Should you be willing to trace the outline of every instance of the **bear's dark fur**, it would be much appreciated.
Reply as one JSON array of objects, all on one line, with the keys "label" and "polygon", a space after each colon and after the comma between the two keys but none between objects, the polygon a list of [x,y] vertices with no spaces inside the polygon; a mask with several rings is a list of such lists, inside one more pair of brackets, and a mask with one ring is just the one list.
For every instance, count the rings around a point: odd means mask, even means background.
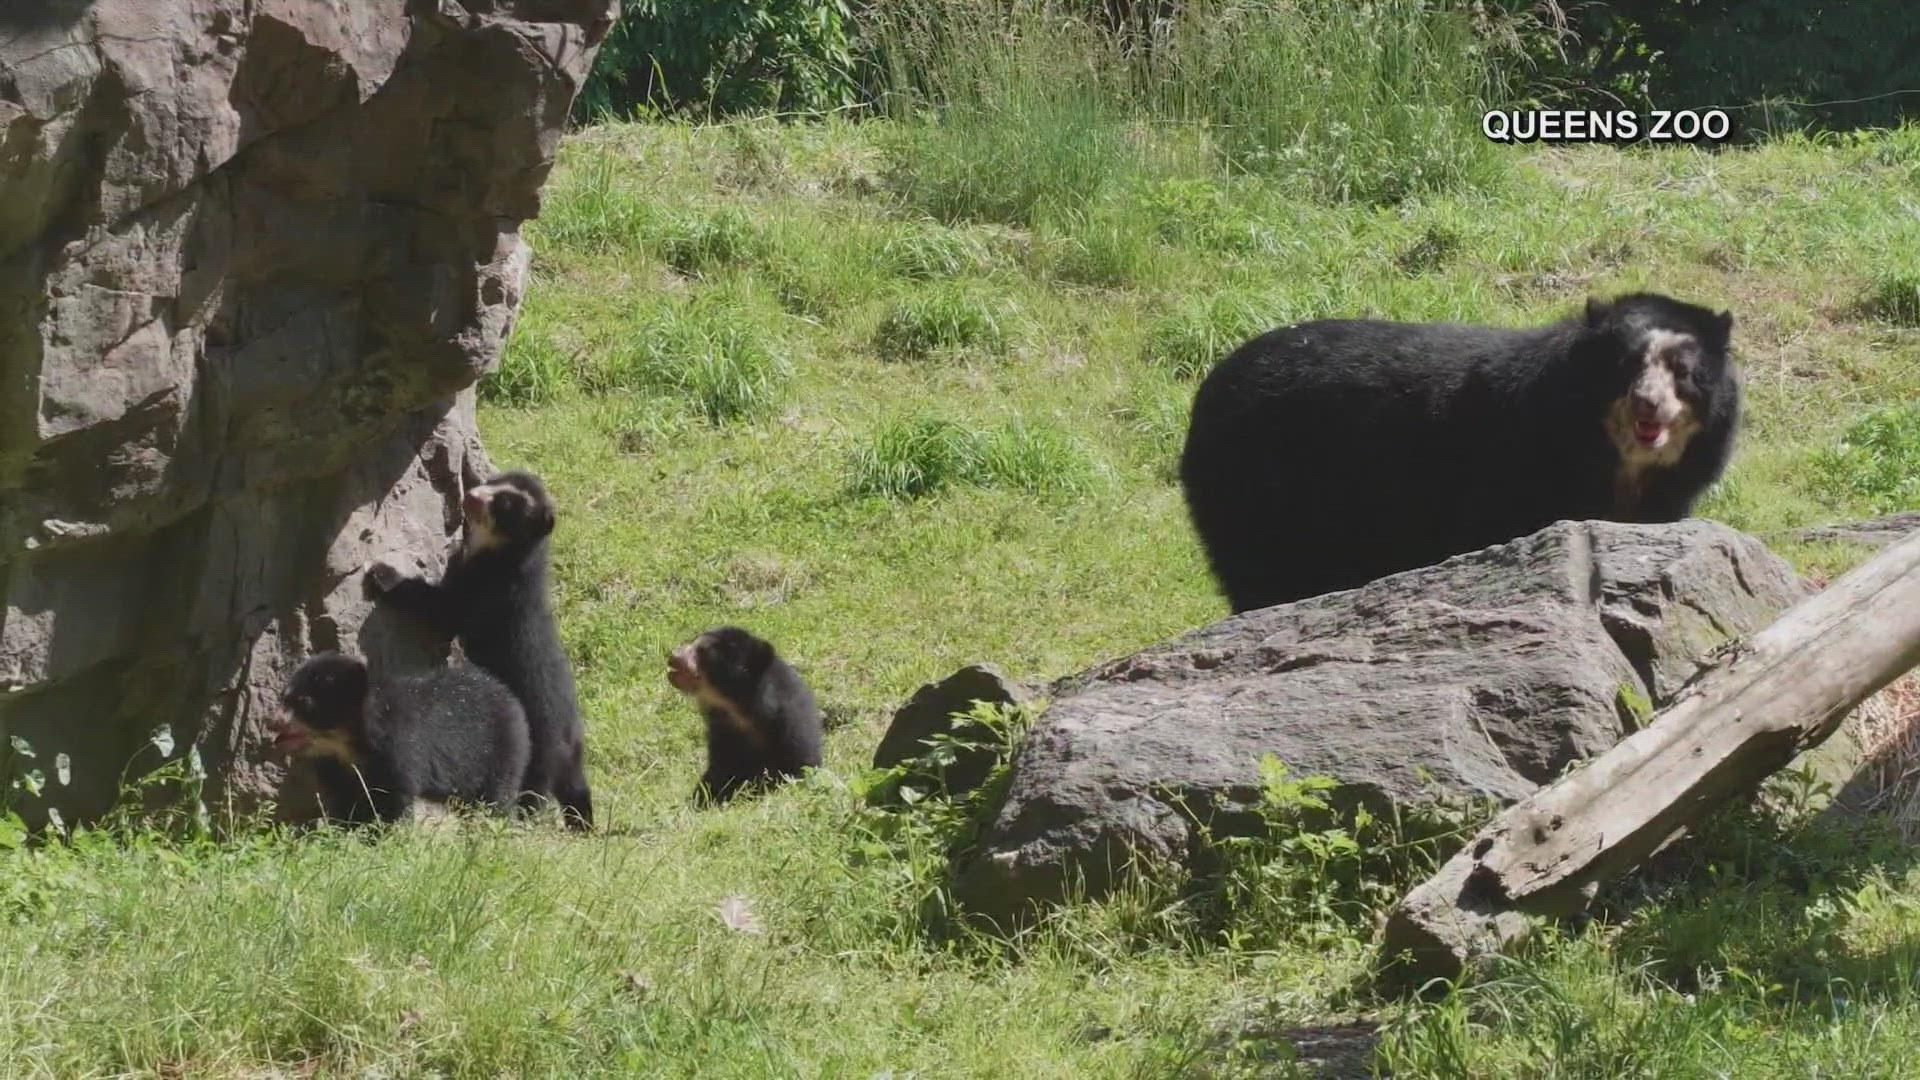
[{"label": "bear's dark fur", "polygon": [[708,767],[695,792],[696,801],[725,802],[741,791],[771,786],[822,763],[823,719],[811,690],[797,672],[766,641],[741,628],[729,626],[708,631],[672,653],[668,661],[668,682],[695,700],[705,720],[708,748]]},{"label": "bear's dark fur", "polygon": [[516,803],[529,754],[528,726],[520,703],[502,683],[478,668],[458,665],[376,682],[362,661],[333,652],[311,656],[297,669],[281,697],[281,714],[271,726],[278,749],[313,758],[322,807],[329,818],[349,823],[392,822],[410,816],[417,800],[459,800],[507,811]]},{"label": "bear's dark fur", "polygon": [[578,713],[575,684],[549,601],[548,538],[555,524],[555,505],[537,476],[514,471],[493,478],[467,492],[463,501],[464,529],[462,542],[438,584],[405,575],[384,561],[371,564],[367,575],[381,600],[457,637],[468,660],[506,683],[524,707],[533,745],[524,784],[528,805],[552,799],[573,827],[588,828],[593,820],[590,789],[584,772],[584,725]]},{"label": "bear's dark fur", "polygon": [[1727,351],[1732,315],[1643,292],[1588,303],[1585,313],[1545,327],[1519,329],[1359,320],[1311,322],[1269,331],[1242,345],[1213,369],[1196,392],[1180,469],[1187,505],[1220,587],[1236,613],[1351,587],[1530,533],[1563,518],[1665,523],[1683,518],[1729,461],[1739,412],[1739,382]]}]

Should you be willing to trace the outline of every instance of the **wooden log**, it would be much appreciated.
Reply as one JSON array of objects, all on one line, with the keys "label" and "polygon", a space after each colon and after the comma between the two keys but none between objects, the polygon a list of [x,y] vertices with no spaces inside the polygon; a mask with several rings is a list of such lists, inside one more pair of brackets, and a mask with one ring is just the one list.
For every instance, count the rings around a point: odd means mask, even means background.
[{"label": "wooden log", "polygon": [[1857,704],[1920,662],[1920,532],[1914,533],[1789,610],[1771,626],[1725,651],[1719,661],[1695,676],[1651,722],[1595,759],[1502,813],[1428,880],[1407,894],[1389,917],[1382,931],[1382,976],[1400,985],[1459,975],[1472,961],[1526,934],[1529,916],[1567,914],[1583,907],[1602,881],[1630,870],[1728,798],[1756,790],[1765,778],[1829,736]]}]

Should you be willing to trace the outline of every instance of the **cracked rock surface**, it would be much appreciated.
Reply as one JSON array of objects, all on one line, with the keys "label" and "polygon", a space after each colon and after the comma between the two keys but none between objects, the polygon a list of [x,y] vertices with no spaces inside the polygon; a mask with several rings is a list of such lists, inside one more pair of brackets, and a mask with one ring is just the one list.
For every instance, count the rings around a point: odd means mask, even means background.
[{"label": "cracked rock surface", "polygon": [[148,737],[166,725],[176,754],[198,745],[218,794],[245,803],[275,789],[281,770],[263,751],[261,724],[288,670],[313,650],[344,647],[382,665],[430,661],[436,646],[369,617],[357,570],[370,557],[397,550],[441,566],[463,485],[490,469],[474,428],[472,383],[495,366],[518,304],[529,258],[519,226],[535,212],[572,99],[616,11],[612,0],[39,0],[0,12],[0,379],[0,731],[28,741],[42,764],[65,752],[72,779],[46,793],[70,817],[103,809],[126,769],[158,762]]},{"label": "cracked rock surface", "polygon": [[1806,592],[1792,570],[1754,538],[1707,520],[1666,525],[1560,522],[1533,535],[1340,592],[1235,616],[1181,638],[1062,680],[1016,758],[1009,795],[958,882],[962,900],[978,914],[1016,920],[1034,904],[1057,902],[1076,881],[1094,896],[1112,886],[1135,852],[1179,864],[1195,857],[1205,828],[1228,833],[1246,830],[1261,794],[1261,758],[1272,753],[1295,774],[1333,777],[1335,803],[1367,805],[1377,813],[1455,798],[1517,801],[1577,761],[1604,751],[1670,698],[1719,645],[1764,627]]}]

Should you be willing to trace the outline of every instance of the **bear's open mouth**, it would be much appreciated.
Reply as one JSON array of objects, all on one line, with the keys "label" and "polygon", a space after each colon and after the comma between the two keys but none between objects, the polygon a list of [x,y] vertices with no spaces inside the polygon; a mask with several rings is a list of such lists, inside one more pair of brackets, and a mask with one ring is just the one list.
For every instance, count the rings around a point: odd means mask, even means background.
[{"label": "bear's open mouth", "polygon": [[1669,425],[1657,420],[1636,420],[1633,425],[1634,436],[1641,446],[1650,449],[1656,449],[1665,443],[1670,430]]}]

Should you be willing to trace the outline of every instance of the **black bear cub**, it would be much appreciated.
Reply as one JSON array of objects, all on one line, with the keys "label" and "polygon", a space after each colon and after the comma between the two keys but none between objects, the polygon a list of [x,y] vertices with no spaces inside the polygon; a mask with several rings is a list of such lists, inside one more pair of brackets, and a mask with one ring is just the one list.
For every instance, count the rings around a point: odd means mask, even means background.
[{"label": "black bear cub", "polygon": [[1550,326],[1522,329],[1359,320],[1311,322],[1273,330],[1248,341],[1217,365],[1196,391],[1180,474],[1190,515],[1221,589],[1236,613],[1343,589],[1519,537],[1566,518],[1663,523],[1682,519],[1729,462],[1740,409],[1739,381],[1728,353],[1732,316],[1655,294],[1639,293],[1588,302],[1585,312]]},{"label": "black bear cub", "polygon": [[375,682],[361,660],[331,652],[313,655],[296,670],[281,698],[281,713],[270,727],[279,750],[314,758],[323,809],[328,817],[350,823],[393,822],[409,816],[418,800],[455,800],[507,810],[515,804],[529,753],[528,727],[520,704],[503,684],[479,669],[456,666]]},{"label": "black bear cub", "polygon": [[673,687],[693,698],[703,713],[707,731],[708,767],[694,793],[696,801],[725,802],[744,789],[768,787],[822,764],[823,721],[811,691],[797,672],[764,640],[741,628],[728,626],[711,630],[669,654],[667,679]]},{"label": "black bear cub", "polygon": [[584,726],[578,712],[574,681],[550,604],[548,580],[548,538],[555,525],[555,505],[537,476],[511,471],[470,489],[463,498],[464,535],[439,584],[404,575],[384,561],[370,564],[367,577],[382,600],[458,638],[467,659],[495,676],[513,692],[524,708],[531,738],[531,755],[523,782],[524,802],[531,805],[551,800],[561,807],[569,825],[582,829],[592,825],[591,795],[584,771]]}]

